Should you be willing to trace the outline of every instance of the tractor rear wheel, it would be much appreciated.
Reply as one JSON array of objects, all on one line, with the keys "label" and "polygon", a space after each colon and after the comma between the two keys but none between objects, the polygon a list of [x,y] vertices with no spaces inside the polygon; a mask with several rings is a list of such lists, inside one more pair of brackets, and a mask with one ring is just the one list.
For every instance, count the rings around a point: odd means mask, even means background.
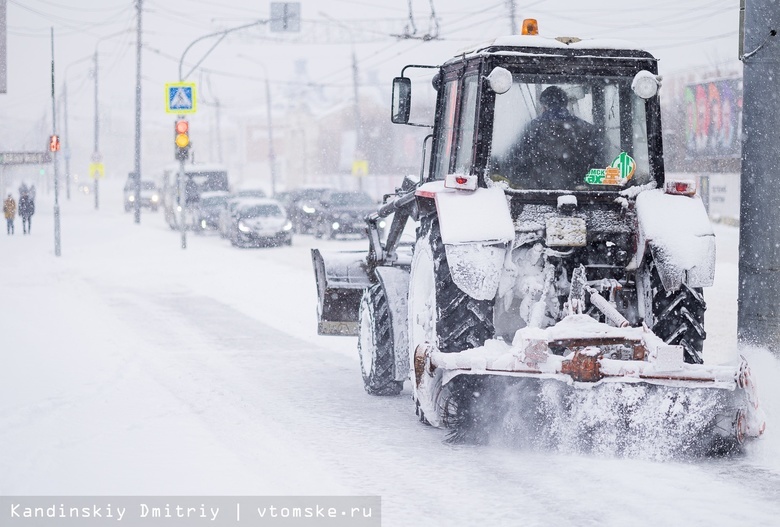
[{"label": "tractor rear wheel", "polygon": [[[435,330],[435,345],[438,350],[446,353],[462,351],[483,345],[485,341],[494,336],[493,312],[494,300],[476,300],[461,290],[453,281],[441,236],[438,219],[429,217],[422,220],[421,225],[422,232],[419,240],[424,240],[432,258],[433,270],[435,310],[430,311],[434,319],[430,323],[430,327]],[[409,310],[417,317],[420,312]],[[414,349],[418,343],[414,343],[412,349]]]},{"label": "tractor rear wheel", "polygon": [[655,262],[651,259],[644,265],[645,282],[649,281],[645,305],[652,305],[652,319],[648,325],[653,331],[657,335],[668,344],[682,346],[684,351],[684,359],[686,363],[697,364],[703,363],[703,345],[706,335],[704,328],[704,315],[706,308],[702,288],[692,288],[683,284],[675,291],[668,291],[664,288]]}]

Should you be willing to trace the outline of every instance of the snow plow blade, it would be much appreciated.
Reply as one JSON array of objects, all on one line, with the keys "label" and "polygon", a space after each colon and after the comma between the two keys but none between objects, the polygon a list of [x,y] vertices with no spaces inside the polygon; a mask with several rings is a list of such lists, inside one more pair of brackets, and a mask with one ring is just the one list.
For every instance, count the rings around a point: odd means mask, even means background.
[{"label": "snow plow blade", "polygon": [[522,402],[524,419],[538,419],[532,427],[536,434],[545,427],[558,433],[566,426],[579,441],[598,436],[600,426],[613,427],[605,436],[621,448],[628,448],[622,434],[640,433],[646,435],[679,434],[679,445],[718,454],[738,451],[747,440],[759,437],[765,429],[765,417],[745,358],[737,365],[684,364],[682,347],[667,345],[646,328],[618,328],[600,323],[585,315],[571,315],[548,329],[525,328],[518,331],[511,345],[499,340],[487,341],[484,346],[455,353],[443,353],[431,348],[415,352],[415,381],[431,386],[426,393],[436,393],[438,398],[433,404],[440,409],[439,426],[452,429],[452,441],[480,442],[481,428],[494,427],[496,421],[507,421],[505,414],[496,418],[497,409]]},{"label": "snow plow blade", "polygon": [[363,291],[372,285],[365,270],[367,251],[350,251],[321,253],[318,249],[311,249],[312,261],[314,267],[318,299],[318,335],[358,336],[358,312]]}]

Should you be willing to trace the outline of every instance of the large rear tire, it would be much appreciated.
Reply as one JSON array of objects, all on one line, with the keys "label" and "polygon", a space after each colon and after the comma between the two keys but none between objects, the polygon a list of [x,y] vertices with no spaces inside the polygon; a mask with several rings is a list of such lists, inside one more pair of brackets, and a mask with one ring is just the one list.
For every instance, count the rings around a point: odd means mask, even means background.
[{"label": "large rear tire", "polygon": [[438,219],[431,216],[422,218],[411,267],[408,307],[409,311],[409,350],[410,362],[415,365],[411,372],[413,396],[416,406],[416,412],[422,422],[440,426],[449,426],[442,419],[446,404],[442,407],[440,388],[433,379],[423,375],[418,379],[416,372],[419,350],[430,348],[447,353],[458,352],[479,346],[494,335],[493,314],[493,301],[481,301],[473,299],[457,287],[453,282],[440,233]]},{"label": "large rear tire", "polygon": [[645,280],[649,280],[649,290],[645,294],[650,296],[649,300],[652,306],[652,319],[648,325],[653,331],[657,335],[668,344],[682,346],[684,350],[684,361],[693,364],[703,364],[703,345],[706,335],[704,328],[704,315],[706,308],[702,288],[691,288],[683,283],[677,291],[666,291],[662,284],[660,276],[654,261],[650,259],[645,265]]},{"label": "large rear tire", "polygon": [[386,294],[382,285],[378,283],[365,290],[361,302],[359,313],[359,330],[358,349],[365,390],[371,395],[384,396],[398,395],[403,389],[403,381],[396,381],[394,375],[394,345],[389,306]]},{"label": "large rear tire", "polygon": [[434,324],[436,331],[436,345],[438,350],[446,353],[462,351],[483,345],[485,341],[494,336],[493,312],[494,300],[476,300],[461,290],[453,281],[440,233],[438,218],[425,218],[422,223],[423,234],[427,239],[433,258],[433,268],[435,283],[435,293],[436,319]]}]

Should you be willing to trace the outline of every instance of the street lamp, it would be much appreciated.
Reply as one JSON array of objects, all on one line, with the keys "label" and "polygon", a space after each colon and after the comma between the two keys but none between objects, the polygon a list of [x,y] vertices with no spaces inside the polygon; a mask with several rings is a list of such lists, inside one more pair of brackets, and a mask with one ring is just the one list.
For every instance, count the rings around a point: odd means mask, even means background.
[{"label": "street lamp", "polygon": [[276,195],[276,165],[273,135],[272,108],[270,86],[268,71],[265,64],[252,58],[240,54],[239,57],[258,65],[263,69],[264,83],[265,83],[267,114],[267,123],[269,138],[268,137],[269,145],[268,153],[271,179],[271,195]]}]

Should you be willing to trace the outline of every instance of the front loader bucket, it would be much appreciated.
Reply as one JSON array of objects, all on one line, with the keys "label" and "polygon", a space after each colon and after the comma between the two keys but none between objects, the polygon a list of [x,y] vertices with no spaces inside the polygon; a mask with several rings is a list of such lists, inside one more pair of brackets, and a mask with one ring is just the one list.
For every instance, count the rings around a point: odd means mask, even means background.
[{"label": "front loader bucket", "polygon": [[371,285],[366,269],[367,251],[346,251],[321,253],[318,249],[312,249],[312,261],[314,267],[318,299],[318,334],[325,335],[358,336],[358,313],[363,291]]}]

